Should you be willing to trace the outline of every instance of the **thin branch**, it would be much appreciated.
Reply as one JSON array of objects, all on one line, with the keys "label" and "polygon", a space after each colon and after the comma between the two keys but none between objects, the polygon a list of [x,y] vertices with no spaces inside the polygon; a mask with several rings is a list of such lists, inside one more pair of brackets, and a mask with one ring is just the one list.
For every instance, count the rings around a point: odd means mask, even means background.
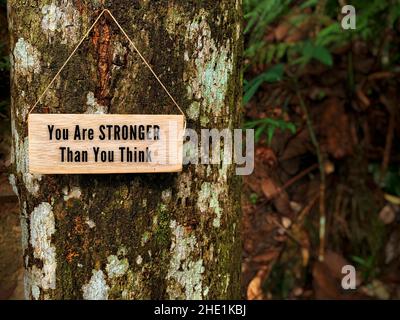
[{"label": "thin branch", "polygon": [[325,201],[326,179],[324,164],[324,158],[321,152],[320,144],[319,144],[313,124],[307,107],[301,95],[297,80],[296,78],[293,78],[295,83],[296,91],[297,96],[299,100],[300,106],[306,118],[306,122],[312,143],[316,151],[319,166],[320,176],[320,187],[319,206],[320,216],[319,227],[320,225],[319,234],[320,241],[319,252],[319,260],[322,261],[324,260],[325,252],[326,226],[326,218]]},{"label": "thin branch", "polygon": [[389,124],[387,133],[385,146],[382,164],[381,169],[380,180],[383,182],[385,176],[388,169],[390,163],[392,146],[393,146],[394,132],[396,123],[396,119],[395,115],[393,111],[394,109],[391,104],[386,97],[382,96],[380,100],[384,104],[387,109],[389,113]]}]

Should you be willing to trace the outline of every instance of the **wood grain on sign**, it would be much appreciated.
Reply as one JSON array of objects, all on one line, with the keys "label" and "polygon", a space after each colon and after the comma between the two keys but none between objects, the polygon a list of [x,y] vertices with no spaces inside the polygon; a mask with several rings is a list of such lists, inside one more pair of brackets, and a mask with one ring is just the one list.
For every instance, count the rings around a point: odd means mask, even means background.
[{"label": "wood grain on sign", "polygon": [[178,172],[182,171],[183,151],[183,135],[184,117],[180,115],[117,115],[83,114],[31,114],[28,121],[29,131],[29,172],[35,174],[88,174]]}]

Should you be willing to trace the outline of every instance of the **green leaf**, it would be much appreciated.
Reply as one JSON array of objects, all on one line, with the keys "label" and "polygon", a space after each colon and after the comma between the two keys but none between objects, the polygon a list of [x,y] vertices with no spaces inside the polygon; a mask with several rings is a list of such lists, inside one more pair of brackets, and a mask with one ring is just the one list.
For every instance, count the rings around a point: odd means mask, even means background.
[{"label": "green leaf", "polygon": [[313,45],[311,41],[306,41],[303,48],[303,56],[309,60],[313,57],[314,46]]},{"label": "green leaf", "polygon": [[257,193],[254,193],[250,194],[250,201],[254,206],[257,202],[258,200],[258,195]]},{"label": "green leaf", "polygon": [[356,256],[352,256],[352,258],[351,256],[352,260],[360,265],[365,267],[367,264],[366,260],[360,257]]},{"label": "green leaf", "polygon": [[290,122],[285,124],[287,125],[287,128],[292,134],[295,134],[297,130],[296,125]]},{"label": "green leaf", "polygon": [[262,119],[246,122],[244,126],[245,129],[256,129],[255,139],[257,143],[265,132],[267,136],[267,141],[269,145],[271,144],[273,137],[275,133],[276,129],[285,130],[289,130],[293,134],[297,131],[296,127],[293,123],[280,119],[263,118]]},{"label": "green leaf", "polygon": [[311,59],[315,59],[326,65],[331,66],[333,65],[333,61],[332,56],[328,50],[325,47],[318,45],[313,44],[311,41],[307,41],[304,45],[302,51],[303,58],[302,56],[299,60],[299,62],[303,65],[307,64]]},{"label": "green leaf", "polygon": [[265,130],[267,126],[267,124],[263,124],[265,125],[261,126],[256,130],[255,135],[255,141],[258,142],[260,140],[261,136]]},{"label": "green leaf", "polygon": [[301,9],[305,9],[307,8],[316,6],[316,5],[318,2],[318,0],[309,0],[307,1],[300,6]]},{"label": "green leaf", "polygon": [[332,56],[328,50],[324,47],[320,46],[316,46],[314,49],[313,57],[321,62],[326,65],[331,66],[333,65],[333,61]]},{"label": "green leaf", "polygon": [[332,44],[336,46],[339,45],[349,37],[348,33],[344,33],[342,29],[340,23],[336,22],[322,29],[318,34],[315,42],[316,44],[317,45],[326,47]]},{"label": "green leaf", "polygon": [[267,133],[268,141],[268,145],[270,145],[272,141],[276,128],[277,127],[271,126],[269,128],[268,126]]},{"label": "green leaf", "polygon": [[246,83],[244,89],[245,95],[244,93],[243,103],[246,104],[250,101],[257,91],[261,85],[265,82],[273,83],[281,80],[283,76],[284,69],[284,65],[283,64],[279,64],[274,66],[265,72],[261,74],[252,80]]}]

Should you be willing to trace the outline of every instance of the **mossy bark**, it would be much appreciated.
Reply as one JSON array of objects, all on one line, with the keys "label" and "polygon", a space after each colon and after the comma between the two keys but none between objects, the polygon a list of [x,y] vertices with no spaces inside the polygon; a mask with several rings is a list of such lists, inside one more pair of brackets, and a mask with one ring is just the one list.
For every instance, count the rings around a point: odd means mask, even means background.
[{"label": "mossy bark", "polygon": [[[27,113],[88,28],[104,7],[111,10],[188,115],[188,126],[198,131],[202,128],[238,128],[240,124],[241,88],[241,1],[221,0],[189,1],[185,0],[157,1],[135,0],[94,1],[82,0],[25,1],[9,0],[8,7],[11,40],[12,82],[12,116],[14,173],[10,178],[18,190],[21,207],[21,219],[26,277],[25,286],[27,299],[239,299],[241,250],[240,241],[240,181],[235,175],[233,166],[204,165],[188,166],[179,174],[128,175],[78,175],[40,176],[28,174]],[[150,113],[177,113],[168,98],[110,19],[104,18],[95,28],[38,106],[36,113],[83,113],[100,112],[125,114]]]}]

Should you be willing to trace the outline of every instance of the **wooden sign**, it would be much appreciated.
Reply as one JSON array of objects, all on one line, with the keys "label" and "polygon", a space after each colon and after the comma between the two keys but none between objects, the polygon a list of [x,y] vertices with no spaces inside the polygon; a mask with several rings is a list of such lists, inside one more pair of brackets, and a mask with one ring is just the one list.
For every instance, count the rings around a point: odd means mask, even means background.
[{"label": "wooden sign", "polygon": [[88,114],[30,114],[28,122],[29,132],[29,172],[35,174],[88,174],[178,172],[182,171],[183,151],[183,138],[184,116],[180,115],[110,115]]},{"label": "wooden sign", "polygon": [[[29,157],[29,172],[35,174],[88,174],[178,172],[182,171],[183,155],[183,136],[186,125],[185,115],[182,109],[122,27],[108,9],[104,9],[99,15],[45,89],[28,113]],[[112,19],[154,77],[182,115],[111,115],[89,114],[32,114],[47,92],[104,14],[108,14]]]}]

